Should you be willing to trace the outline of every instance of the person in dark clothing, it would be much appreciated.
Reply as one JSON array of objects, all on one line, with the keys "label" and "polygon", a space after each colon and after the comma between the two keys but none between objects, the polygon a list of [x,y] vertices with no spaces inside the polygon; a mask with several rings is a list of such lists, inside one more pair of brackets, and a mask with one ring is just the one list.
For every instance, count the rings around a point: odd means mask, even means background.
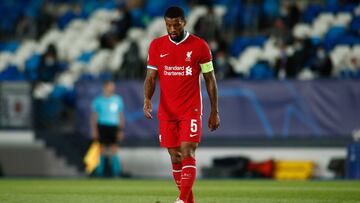
[{"label": "person in dark clothing", "polygon": [[58,69],[59,64],[58,59],[57,52],[56,48],[54,44],[50,44],[47,49],[45,53],[42,55],[40,63],[38,70],[38,76],[39,81],[50,82],[54,81],[54,80],[59,68]]},{"label": "person in dark clothing", "polygon": [[317,49],[315,60],[311,68],[320,78],[325,77],[330,77],[332,73],[333,65],[329,55],[328,54],[322,46],[319,46]]}]

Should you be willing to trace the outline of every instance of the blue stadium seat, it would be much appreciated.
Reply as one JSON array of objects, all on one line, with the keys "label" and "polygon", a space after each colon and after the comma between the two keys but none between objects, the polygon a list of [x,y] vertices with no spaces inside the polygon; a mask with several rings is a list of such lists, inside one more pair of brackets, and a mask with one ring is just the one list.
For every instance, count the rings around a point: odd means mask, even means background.
[{"label": "blue stadium seat", "polygon": [[70,10],[66,12],[60,17],[59,18],[57,22],[59,28],[63,30],[68,24],[70,22],[74,19],[79,17],[81,16],[79,16],[75,13],[72,11]]},{"label": "blue stadium seat", "polygon": [[242,1],[230,1],[227,5],[227,11],[224,16],[223,18],[224,22],[224,26],[229,27],[239,28],[240,27],[240,23],[242,20],[240,15],[239,14],[242,10],[243,8]]},{"label": "blue stadium seat", "polygon": [[350,79],[355,77],[355,73],[350,69],[343,69],[345,70],[341,70],[339,74],[339,77],[345,79]]},{"label": "blue stadium seat", "polygon": [[4,52],[10,52],[14,53],[20,45],[19,42],[15,41],[9,41],[11,42],[6,42],[0,43],[0,52],[6,51]]},{"label": "blue stadium seat", "polygon": [[82,10],[82,14],[85,18],[91,15],[96,9],[100,7],[100,3],[98,1],[94,0],[88,0],[90,1],[85,1],[87,2],[83,4]]},{"label": "blue stadium seat", "polygon": [[19,71],[17,67],[13,65],[10,65],[4,70],[0,73],[0,82],[1,80],[12,81],[21,81],[25,80],[25,77],[23,73]]},{"label": "blue stadium seat", "polygon": [[355,9],[357,6],[357,4],[352,4],[351,3],[343,5],[340,9],[341,12],[347,12],[352,13]]},{"label": "blue stadium seat", "polygon": [[92,57],[94,56],[95,52],[91,51],[93,52],[85,52],[80,55],[77,59],[77,61],[85,63],[89,63]]},{"label": "blue stadium seat", "polygon": [[137,27],[145,27],[144,20],[144,19],[146,16],[144,13],[143,9],[141,8],[133,8],[135,9],[131,9],[130,12],[131,17],[132,21],[132,26]]},{"label": "blue stadium seat", "polygon": [[352,32],[357,33],[360,31],[360,16],[355,16],[357,17],[354,17],[350,25],[350,28]]},{"label": "blue stadium seat", "polygon": [[144,8],[145,13],[147,13],[152,19],[152,17],[163,16],[164,14],[164,12],[168,7],[173,5],[180,6],[184,9],[185,13],[188,13],[188,9],[189,10],[187,6],[183,0],[158,0],[154,1],[146,1]]},{"label": "blue stadium seat", "polygon": [[265,62],[260,62],[251,67],[250,72],[249,78],[252,79],[273,79],[274,75],[274,73],[270,66]]},{"label": "blue stadium seat", "polygon": [[315,18],[316,18],[318,14],[324,11],[324,7],[322,5],[318,4],[310,4],[305,10],[303,13],[303,21],[307,23],[312,23]]},{"label": "blue stadium seat", "polygon": [[340,8],[340,6],[336,4],[328,4],[328,6],[327,4],[322,12],[336,13],[339,12]]},{"label": "blue stadium seat", "polygon": [[117,3],[113,0],[110,0],[103,2],[103,5],[101,7],[105,9],[112,10],[117,8],[118,7]]},{"label": "blue stadium seat", "polygon": [[68,88],[65,87],[60,85],[56,85],[53,90],[49,96],[51,99],[58,100],[62,100],[67,92],[68,92]]},{"label": "blue stadium seat", "polygon": [[332,26],[326,34],[324,38],[324,45],[325,49],[329,51],[330,50],[336,45],[336,41],[346,34],[347,31],[345,27],[338,26],[334,26],[333,28]]},{"label": "blue stadium seat", "polygon": [[263,10],[265,14],[266,17],[270,17],[270,18],[274,19],[274,18],[279,16],[280,5],[280,1],[278,0],[264,0],[263,6]]},{"label": "blue stadium seat", "polygon": [[67,62],[61,61],[58,63],[58,71],[61,72],[65,71],[69,68],[69,64]]},{"label": "blue stadium seat", "polygon": [[315,47],[320,46],[322,43],[322,39],[319,37],[311,37],[310,40],[311,40],[311,44]]},{"label": "blue stadium seat", "polygon": [[231,2],[233,0],[213,0],[213,2],[212,0],[213,4],[218,5],[224,5],[225,6]]},{"label": "blue stadium seat", "polygon": [[40,64],[41,56],[40,54],[35,54],[29,58],[25,63],[25,73],[28,79],[32,81],[37,80],[38,78],[38,73],[37,71]]},{"label": "blue stadium seat", "polygon": [[356,44],[360,44],[360,37],[357,35],[350,33],[346,33],[346,34],[336,39],[335,42],[336,45],[340,44],[347,45],[351,46]]},{"label": "blue stadium seat", "polygon": [[255,37],[239,37],[234,40],[230,47],[230,52],[232,56],[237,57],[249,46],[256,46],[260,47],[263,46],[267,39],[265,36],[257,36]]},{"label": "blue stadium seat", "polygon": [[358,67],[358,69],[355,74],[355,77],[359,79],[360,79],[360,67]]}]

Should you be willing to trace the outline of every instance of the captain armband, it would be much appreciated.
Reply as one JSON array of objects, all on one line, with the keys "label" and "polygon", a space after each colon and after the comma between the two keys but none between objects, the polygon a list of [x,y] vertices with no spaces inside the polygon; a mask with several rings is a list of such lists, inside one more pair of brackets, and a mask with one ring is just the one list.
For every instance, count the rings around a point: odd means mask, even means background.
[{"label": "captain armband", "polygon": [[212,61],[209,61],[209,62],[202,64],[200,64],[201,69],[202,73],[207,73],[213,71],[214,69]]}]

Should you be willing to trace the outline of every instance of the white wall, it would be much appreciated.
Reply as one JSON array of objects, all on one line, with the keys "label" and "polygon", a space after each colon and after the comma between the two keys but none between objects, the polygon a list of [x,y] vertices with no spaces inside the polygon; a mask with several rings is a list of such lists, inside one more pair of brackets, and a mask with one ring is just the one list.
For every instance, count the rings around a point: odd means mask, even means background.
[{"label": "white wall", "polygon": [[[315,162],[316,164],[315,176],[319,177],[328,178],[334,177],[332,176],[334,175],[327,170],[327,166],[331,158],[336,157],[346,157],[346,148],[307,148],[263,147],[204,147],[200,147],[197,151],[196,158],[197,156],[197,169],[198,177],[202,177],[201,168],[211,166],[212,159],[216,157],[233,156],[247,156],[254,161],[263,161],[268,159],[281,160],[307,160]],[[156,148],[122,148],[119,153],[121,157],[123,165],[125,171],[130,173],[134,176],[161,178],[171,178],[171,168],[170,159],[166,149]]]}]

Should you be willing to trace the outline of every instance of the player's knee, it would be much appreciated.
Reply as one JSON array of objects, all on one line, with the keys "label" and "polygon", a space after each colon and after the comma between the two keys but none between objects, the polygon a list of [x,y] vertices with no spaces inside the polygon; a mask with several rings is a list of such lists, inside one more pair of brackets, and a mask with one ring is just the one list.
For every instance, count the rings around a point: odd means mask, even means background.
[{"label": "player's knee", "polygon": [[178,150],[172,149],[168,149],[169,154],[171,158],[172,163],[180,163],[181,161],[181,152]]},{"label": "player's knee", "polygon": [[181,158],[183,159],[189,157],[195,157],[195,149],[197,149],[189,146],[186,147],[182,147],[181,150]]},{"label": "player's knee", "polygon": [[197,143],[189,142],[183,142],[181,146],[181,153],[182,159],[189,157],[195,157],[195,151],[198,145]]},{"label": "player's knee", "polygon": [[181,161],[181,155],[179,154],[177,155],[175,155],[171,156],[172,163],[180,163]]}]

